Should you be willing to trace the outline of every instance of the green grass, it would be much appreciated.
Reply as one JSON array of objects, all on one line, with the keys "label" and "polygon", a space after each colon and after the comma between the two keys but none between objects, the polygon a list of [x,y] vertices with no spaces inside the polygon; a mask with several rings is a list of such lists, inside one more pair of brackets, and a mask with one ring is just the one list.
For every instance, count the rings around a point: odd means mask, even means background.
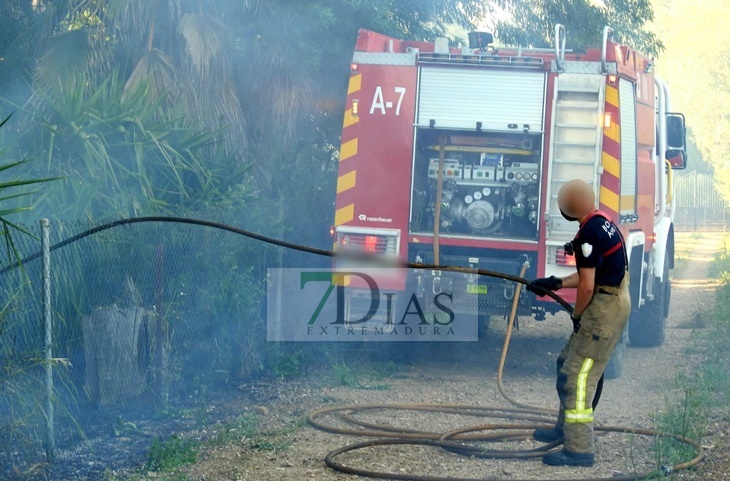
[{"label": "green grass", "polygon": [[258,432],[259,419],[254,415],[242,415],[222,425],[210,438],[209,443],[213,445],[226,445],[243,441],[256,435]]},{"label": "green grass", "polygon": [[180,438],[176,436],[173,436],[166,440],[154,440],[150,449],[147,460],[143,468],[149,471],[168,471],[194,463],[197,459],[198,447],[198,443],[194,441]]},{"label": "green grass", "polygon": [[711,389],[714,394],[712,401],[716,406],[727,406],[730,395],[730,378],[726,375],[730,370],[730,314],[730,252],[728,248],[730,244],[730,237],[726,237],[723,242],[723,247],[712,266],[712,271],[722,283],[717,292],[714,310],[709,317],[710,329],[703,341],[707,345],[706,352],[707,362],[702,363],[701,374],[704,381]]},{"label": "green grass", "polygon": [[305,361],[303,353],[299,352],[286,352],[284,353],[277,353],[273,355],[273,372],[276,377],[286,380],[298,378],[304,374]]},{"label": "green grass", "polygon": [[[682,327],[702,328],[687,347],[688,352],[702,355],[703,360],[695,370],[678,372],[673,389],[669,390],[664,400],[663,407],[654,417],[655,430],[682,436],[701,442],[705,435],[708,417],[717,408],[727,408],[730,398],[730,379],[727,375],[730,369],[730,287],[730,237],[723,240],[723,246],[710,267],[709,276],[723,281],[716,294],[715,308],[696,312]],[[695,455],[694,449],[682,443],[663,437],[655,437],[654,447],[657,469],[689,460]]]},{"label": "green grass", "polygon": [[389,390],[391,385],[380,383],[371,384],[367,382],[370,380],[382,379],[387,375],[382,371],[374,371],[366,365],[363,369],[357,370],[343,362],[336,362],[332,364],[333,374],[336,385],[344,386],[358,389],[375,390]]},{"label": "green grass", "polygon": [[[289,449],[294,442],[293,434],[301,430],[306,424],[306,420],[299,420],[291,425],[280,429],[266,431],[261,428],[261,418],[252,414],[247,414],[232,419],[222,424],[213,426],[208,437],[202,440],[195,440],[174,436],[164,440],[158,439],[154,440],[147,455],[147,460],[138,473],[129,477],[119,478],[108,472],[104,474],[104,480],[117,481],[122,478],[128,481],[140,481],[152,479],[156,481],[189,481],[190,479],[185,473],[185,468],[198,460],[198,454],[206,448],[237,445],[253,451],[280,452]],[[150,472],[155,472],[154,476],[150,478]]]},{"label": "green grass", "polygon": [[[678,435],[692,440],[701,442],[705,434],[705,429],[709,404],[707,388],[702,382],[679,373],[675,379],[674,388],[665,395],[664,408],[654,416],[654,427],[658,432]],[[663,466],[671,466],[691,459],[696,454],[693,447],[674,439],[661,436],[657,436],[654,441],[655,457],[657,469]]]}]

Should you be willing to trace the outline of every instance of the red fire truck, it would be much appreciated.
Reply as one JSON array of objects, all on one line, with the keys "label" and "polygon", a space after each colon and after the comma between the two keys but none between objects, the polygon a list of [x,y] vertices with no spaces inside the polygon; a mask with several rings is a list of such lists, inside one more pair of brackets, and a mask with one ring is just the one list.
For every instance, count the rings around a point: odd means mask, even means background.
[{"label": "red fire truck", "polygon": [[[565,28],[557,24],[553,49],[494,47],[491,33],[470,32],[468,47],[452,47],[444,37],[431,42],[403,41],[365,30],[359,32],[351,67],[339,162],[334,227],[335,249],[353,248],[412,262],[482,268],[518,275],[525,261],[529,262],[526,278],[574,273],[574,258],[565,254],[564,245],[574,237],[578,224],[564,221],[556,204],[557,191],[565,181],[580,178],[594,186],[598,206],[619,225],[627,241],[630,260],[633,312],[626,337],[636,346],[662,345],[670,297],[669,271],[674,262],[672,172],[686,165],[684,116],[672,112],[668,86],[653,73],[654,60],[611,40],[611,27],[605,27],[601,47],[579,51],[565,50]],[[455,304],[478,309],[485,324],[491,315],[509,312],[515,285],[498,279],[428,270],[417,277],[419,293],[442,289],[445,282],[454,292]],[[519,313],[540,319],[560,306],[525,293],[519,299]],[[574,291],[560,291],[560,296],[574,302]]]}]

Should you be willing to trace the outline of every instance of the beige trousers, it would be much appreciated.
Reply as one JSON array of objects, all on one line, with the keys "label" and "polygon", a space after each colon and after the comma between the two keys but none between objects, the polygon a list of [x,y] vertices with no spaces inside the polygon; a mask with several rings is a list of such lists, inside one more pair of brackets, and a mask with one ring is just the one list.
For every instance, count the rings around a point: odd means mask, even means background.
[{"label": "beige trousers", "polygon": [[[629,290],[629,275],[627,271],[620,287],[597,286],[592,301],[581,317],[581,327],[577,333],[572,334],[557,361],[557,379],[556,386],[560,402],[560,408],[558,424],[564,431],[564,448],[575,453],[592,453],[594,449],[593,420],[593,410],[592,403],[597,384],[602,375],[615,348],[621,340],[630,313],[631,305]],[[610,292],[602,294],[601,290]]]}]

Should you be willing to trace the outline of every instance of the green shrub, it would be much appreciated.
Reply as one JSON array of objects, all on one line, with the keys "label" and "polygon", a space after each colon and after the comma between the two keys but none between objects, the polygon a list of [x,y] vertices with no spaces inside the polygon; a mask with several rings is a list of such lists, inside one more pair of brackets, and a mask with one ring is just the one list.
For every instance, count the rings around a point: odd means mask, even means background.
[{"label": "green shrub", "polygon": [[149,471],[164,471],[191,464],[197,460],[197,447],[196,443],[190,440],[185,440],[173,435],[172,437],[164,441],[158,439],[154,440],[150,449],[145,467]]}]

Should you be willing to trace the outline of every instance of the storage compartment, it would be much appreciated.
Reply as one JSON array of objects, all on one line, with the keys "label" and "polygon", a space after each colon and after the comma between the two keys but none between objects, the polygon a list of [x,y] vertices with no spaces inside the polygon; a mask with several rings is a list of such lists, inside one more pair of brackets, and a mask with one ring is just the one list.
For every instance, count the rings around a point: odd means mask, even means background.
[{"label": "storage compartment", "polygon": [[414,161],[411,221],[410,228],[412,233],[433,234],[436,211],[439,157],[442,141],[444,158],[442,176],[441,207],[439,217],[440,235],[474,236],[536,240],[538,229],[540,186],[542,175],[540,164],[542,149],[542,133],[528,133],[457,132],[418,128],[416,134],[416,145]]}]

